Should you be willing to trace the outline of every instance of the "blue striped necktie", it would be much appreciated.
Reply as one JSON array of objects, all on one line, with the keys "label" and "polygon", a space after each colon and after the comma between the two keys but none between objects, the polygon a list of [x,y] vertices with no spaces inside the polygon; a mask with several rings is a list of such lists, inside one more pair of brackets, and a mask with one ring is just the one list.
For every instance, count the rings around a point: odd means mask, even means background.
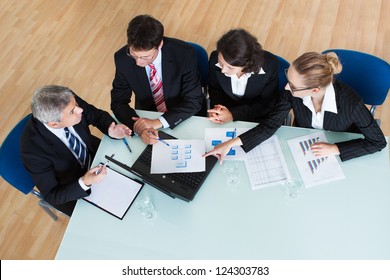
[{"label": "blue striped necktie", "polygon": [[87,165],[88,165],[88,155],[86,147],[83,144],[75,135],[71,133],[67,127],[64,128],[64,129],[66,137],[72,150],[73,150],[79,161],[83,168],[84,167]]}]

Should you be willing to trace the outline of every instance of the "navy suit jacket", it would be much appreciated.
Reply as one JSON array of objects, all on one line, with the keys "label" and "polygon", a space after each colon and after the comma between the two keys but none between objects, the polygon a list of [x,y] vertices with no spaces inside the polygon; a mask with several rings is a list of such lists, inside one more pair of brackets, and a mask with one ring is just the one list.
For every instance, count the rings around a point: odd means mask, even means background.
[{"label": "navy suit jacket", "polygon": [[[172,129],[183,121],[199,112],[205,102],[205,98],[202,92],[199,72],[195,54],[193,48],[185,42],[176,39],[164,37],[162,50],[162,77],[165,102],[168,110],[163,116]],[[151,91],[149,80],[144,67],[137,66],[134,59],[126,54],[126,46],[125,46],[115,53],[115,59],[116,71],[111,94],[111,109],[119,121],[132,128],[134,123],[131,117],[136,117],[137,115],[134,109],[157,111],[157,109]],[[135,109],[129,106],[133,91],[135,95]]]},{"label": "navy suit jacket", "polygon": [[209,85],[210,107],[212,108],[218,104],[226,106],[232,114],[234,122],[236,120],[258,122],[266,118],[273,108],[279,96],[278,87],[278,76],[279,64],[276,56],[264,50],[264,62],[262,67],[266,74],[252,74],[248,80],[244,95],[241,97],[234,95],[232,91],[231,78],[222,73],[220,68],[214,65],[218,62],[218,51],[213,51],[210,56],[209,63]]},{"label": "navy suit jacket", "polygon": [[[364,138],[361,138],[343,142],[335,143],[339,147],[341,161],[343,161],[382,150],[387,145],[386,140],[381,130],[362,100],[352,88],[342,82],[335,80],[333,84],[335,92],[338,114],[325,111],[323,127],[326,130],[340,132],[353,132],[363,134]],[[277,129],[282,125],[289,111],[292,107],[294,114],[294,124],[298,127],[311,128],[312,112],[303,104],[303,100],[300,98],[293,97],[289,91],[282,92],[282,94],[274,110],[267,119],[249,131],[239,136],[243,143],[243,149],[247,152],[274,134]]]},{"label": "navy suit jacket", "polygon": [[[37,187],[44,197],[47,202],[69,215],[71,214],[77,199],[87,196],[90,192],[84,191],[77,181],[87,172],[87,168],[82,168],[76,158],[64,143],[44,126],[44,124],[32,116],[25,128],[21,140],[21,158],[27,170],[31,175]],[[106,112],[98,109],[87,103],[79,97],[75,96],[76,101],[83,110],[83,116],[81,122],[73,127],[85,143],[91,157],[91,162],[95,155],[101,140],[91,134],[88,126],[93,125],[99,128],[103,133],[107,134],[109,125],[115,120]]]}]

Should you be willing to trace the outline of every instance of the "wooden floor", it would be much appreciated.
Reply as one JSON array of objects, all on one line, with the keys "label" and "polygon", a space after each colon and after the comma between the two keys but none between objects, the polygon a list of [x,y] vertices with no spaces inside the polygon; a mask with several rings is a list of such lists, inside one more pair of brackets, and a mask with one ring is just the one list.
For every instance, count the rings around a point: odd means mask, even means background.
[{"label": "wooden floor", "polygon": [[[167,36],[175,37],[203,45],[209,53],[214,49],[217,39],[227,30],[237,27],[245,28],[257,36],[264,48],[291,61],[306,51],[322,51],[329,48],[353,49],[373,54],[390,62],[390,27],[389,20],[390,0],[197,0],[171,0],[167,1],[147,0],[67,0],[20,0],[16,1],[0,0],[0,128],[0,143],[20,119],[31,111],[29,106],[32,93],[36,88],[45,84],[59,84],[68,86],[85,99],[98,107],[109,110],[111,82],[114,76],[113,53],[126,43],[126,30],[129,20],[136,15],[147,13],[157,18],[164,24]],[[36,198],[21,194],[0,178],[0,259],[54,259],[69,220],[63,216],[55,223],[38,207]],[[390,135],[390,97],[376,115],[382,119],[382,128],[386,135]],[[364,64],[360,69],[364,79]],[[95,135],[102,135],[94,129]]]}]

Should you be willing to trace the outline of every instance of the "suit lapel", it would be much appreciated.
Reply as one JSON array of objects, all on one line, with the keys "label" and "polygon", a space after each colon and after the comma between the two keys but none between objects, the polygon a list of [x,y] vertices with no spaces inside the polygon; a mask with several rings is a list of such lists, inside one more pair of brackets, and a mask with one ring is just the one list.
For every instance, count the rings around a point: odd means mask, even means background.
[{"label": "suit lapel", "polygon": [[146,73],[146,71],[144,67],[140,67],[135,64],[134,65],[134,71],[136,75],[136,78],[139,82],[138,83],[142,89],[140,90],[146,94],[150,94],[148,95],[152,96],[151,90],[149,82],[149,78]]},{"label": "suit lapel", "polygon": [[46,128],[42,123],[35,119],[34,124],[41,137],[48,143],[51,150],[52,150],[51,154],[57,154],[59,158],[69,158],[73,159],[77,162],[71,151],[69,149],[60,139]]},{"label": "suit lapel", "polygon": [[215,67],[217,68],[217,78],[219,81],[219,83],[223,89],[224,92],[230,97],[236,99],[235,96],[232,91],[231,78],[226,76],[226,75],[221,72],[220,67],[219,69],[216,65]]},{"label": "suit lapel", "polygon": [[338,128],[338,122],[336,121],[336,117],[339,115],[342,110],[340,110],[340,96],[337,94],[335,94],[336,99],[336,103],[337,109],[338,114],[337,114],[330,112],[325,111],[323,127],[326,130],[334,130],[338,131],[337,126]]},{"label": "suit lapel", "polygon": [[170,86],[172,83],[172,81],[174,73],[173,71],[175,62],[174,58],[168,43],[166,45],[165,43],[161,49],[162,53],[161,64],[162,73],[163,89],[164,95],[166,98],[166,93],[170,92]]}]

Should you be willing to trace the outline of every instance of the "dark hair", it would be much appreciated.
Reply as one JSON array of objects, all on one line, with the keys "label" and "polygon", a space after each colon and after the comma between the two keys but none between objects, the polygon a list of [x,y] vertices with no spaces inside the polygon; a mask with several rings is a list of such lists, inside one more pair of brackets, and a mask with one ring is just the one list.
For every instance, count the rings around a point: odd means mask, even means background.
[{"label": "dark hair", "polygon": [[164,29],[163,25],[159,21],[152,17],[148,15],[138,15],[132,19],[129,23],[127,31],[128,42],[128,46],[138,51],[146,51],[150,50],[159,46],[163,38],[164,33]]},{"label": "dark hair", "polygon": [[225,61],[229,64],[233,66],[239,67],[243,67],[243,72],[248,73],[253,72],[258,73],[263,63],[263,50],[261,44],[259,44],[256,38],[244,29],[233,29],[224,34],[217,42],[217,51],[222,54]]},{"label": "dark hair", "polygon": [[324,87],[330,84],[333,79],[333,75],[341,72],[342,66],[340,62],[336,53],[332,52],[325,54],[314,52],[308,52],[303,54],[295,60],[293,61],[292,65],[295,69],[299,75],[303,76],[305,86],[312,87]]}]

